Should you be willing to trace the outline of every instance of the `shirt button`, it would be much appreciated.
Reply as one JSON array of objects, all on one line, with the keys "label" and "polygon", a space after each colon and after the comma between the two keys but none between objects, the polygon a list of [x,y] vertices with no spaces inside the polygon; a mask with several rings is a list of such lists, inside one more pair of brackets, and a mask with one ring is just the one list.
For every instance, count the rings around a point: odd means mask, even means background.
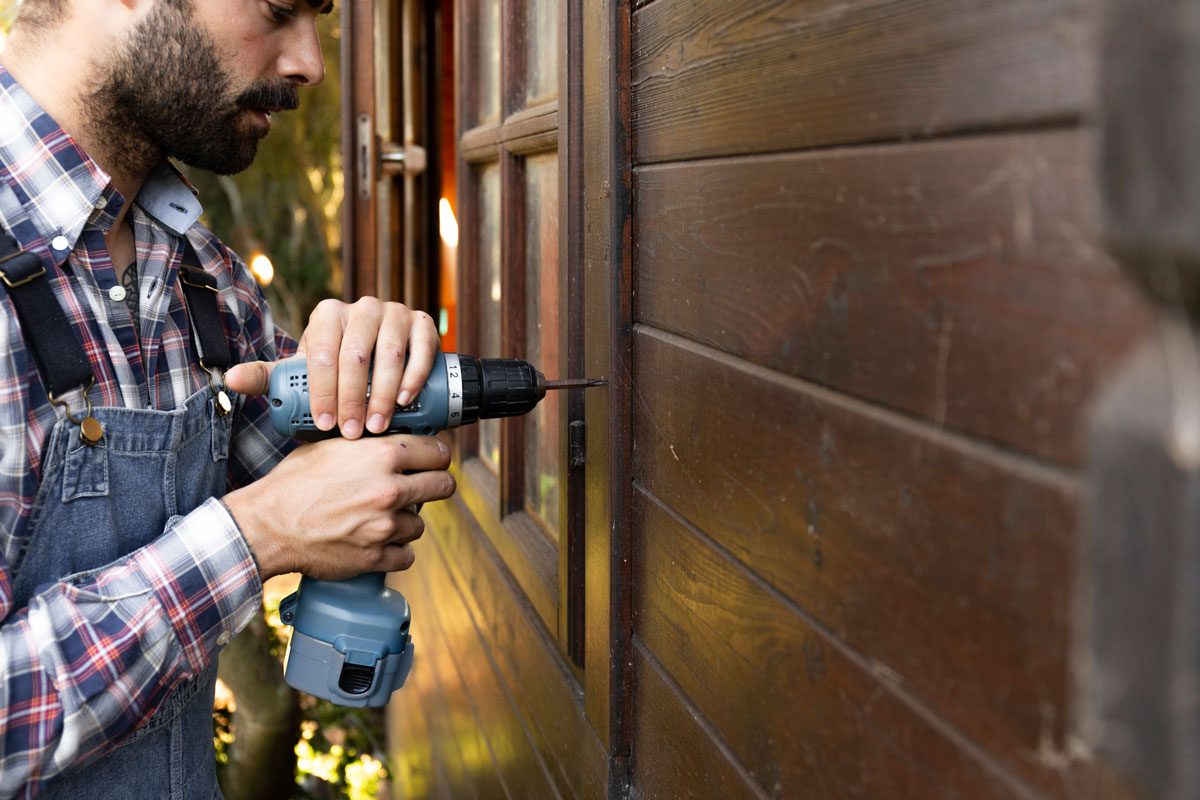
[{"label": "shirt button", "polygon": [[94,208],[98,210],[102,210],[106,208],[108,202],[107,198],[101,196],[94,204]]},{"label": "shirt button", "polygon": [[51,245],[54,250],[62,251],[68,249],[70,243],[67,237],[60,235],[53,238]]},{"label": "shirt button", "polygon": [[217,638],[217,644],[222,647],[228,644],[230,640],[230,635],[228,631],[222,631]]},{"label": "shirt button", "polygon": [[123,286],[117,285],[113,285],[108,292],[110,299],[114,302],[121,302],[125,300],[127,296],[127,291]]}]

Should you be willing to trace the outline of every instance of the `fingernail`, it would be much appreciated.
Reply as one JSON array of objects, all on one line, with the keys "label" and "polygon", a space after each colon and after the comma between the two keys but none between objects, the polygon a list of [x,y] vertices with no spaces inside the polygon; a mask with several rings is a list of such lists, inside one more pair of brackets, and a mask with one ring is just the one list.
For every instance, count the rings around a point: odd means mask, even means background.
[{"label": "fingernail", "polygon": [[317,423],[317,427],[323,430],[329,430],[334,426],[335,420],[332,414],[328,413],[322,413],[318,419]]},{"label": "fingernail", "polygon": [[401,406],[407,406],[411,399],[411,392],[406,389],[401,391],[398,397],[398,404]]},{"label": "fingernail", "polygon": [[370,418],[368,424],[368,428],[375,433],[379,433],[383,431],[386,426],[387,421],[383,415],[375,412]]},{"label": "fingernail", "polygon": [[360,421],[352,418],[345,421],[342,425],[340,430],[343,436],[347,438],[354,438],[360,435],[362,431],[362,425]]}]

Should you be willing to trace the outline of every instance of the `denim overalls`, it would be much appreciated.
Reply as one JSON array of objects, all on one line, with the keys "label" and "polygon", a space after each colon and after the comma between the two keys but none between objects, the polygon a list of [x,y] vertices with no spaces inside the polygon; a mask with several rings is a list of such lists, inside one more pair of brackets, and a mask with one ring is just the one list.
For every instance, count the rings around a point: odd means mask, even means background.
[{"label": "denim overalls", "polygon": [[[81,439],[79,424],[60,417],[48,438],[42,460],[42,477],[29,527],[30,535],[25,553],[14,567],[15,604],[23,608],[39,585],[105,566],[160,537],[172,515],[185,515],[207,499],[225,493],[232,414],[218,414],[217,394],[208,386],[193,394],[182,408],[172,411],[120,408],[93,408],[90,414],[104,426],[103,440],[91,447]],[[214,800],[222,797],[216,781],[212,716],[216,669],[215,663],[202,674],[177,686],[148,721],[124,738],[114,750],[52,781],[38,797],[98,800]],[[194,327],[212,322],[216,303],[208,315],[189,308]],[[26,340],[39,335],[37,330],[22,330]]]}]

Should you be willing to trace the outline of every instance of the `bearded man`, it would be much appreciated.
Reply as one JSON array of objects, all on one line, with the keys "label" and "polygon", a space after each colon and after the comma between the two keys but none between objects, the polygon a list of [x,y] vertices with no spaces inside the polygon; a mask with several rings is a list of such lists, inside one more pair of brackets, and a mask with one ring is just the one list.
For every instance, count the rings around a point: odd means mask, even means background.
[{"label": "bearded man", "polygon": [[[260,609],[261,580],[292,570],[330,579],[408,568],[423,522],[410,508],[452,494],[448,449],[434,437],[361,437],[364,430],[382,432],[396,403],[406,404],[421,389],[439,342],[430,316],[392,303],[327,301],[316,309],[298,345],[308,358],[312,409],[319,428],[340,427],[343,438],[291,450],[270,428],[263,394],[272,364],[298,346],[273,324],[266,302],[242,261],[197,222],[201,205],[168,158],[227,175],[248,167],[276,112],[297,107],[299,90],[324,78],[315,20],[330,8],[307,0],[26,0],[0,59],[0,572],[0,797],[219,798],[212,753],[211,711],[217,653]],[[370,400],[366,370],[374,358]]]}]

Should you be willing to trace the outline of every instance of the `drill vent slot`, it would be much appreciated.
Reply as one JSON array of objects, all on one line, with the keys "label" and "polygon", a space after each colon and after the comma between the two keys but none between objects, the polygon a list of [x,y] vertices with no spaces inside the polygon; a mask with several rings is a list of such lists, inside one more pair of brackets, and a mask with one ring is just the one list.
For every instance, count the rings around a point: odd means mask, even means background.
[{"label": "drill vent slot", "polygon": [[348,694],[357,695],[364,694],[369,691],[373,682],[375,671],[374,667],[346,663],[343,667],[339,679],[339,687]]},{"label": "drill vent slot", "polygon": [[289,386],[293,388],[299,387],[307,391],[308,386],[307,375],[300,375],[292,374],[288,376]]}]

